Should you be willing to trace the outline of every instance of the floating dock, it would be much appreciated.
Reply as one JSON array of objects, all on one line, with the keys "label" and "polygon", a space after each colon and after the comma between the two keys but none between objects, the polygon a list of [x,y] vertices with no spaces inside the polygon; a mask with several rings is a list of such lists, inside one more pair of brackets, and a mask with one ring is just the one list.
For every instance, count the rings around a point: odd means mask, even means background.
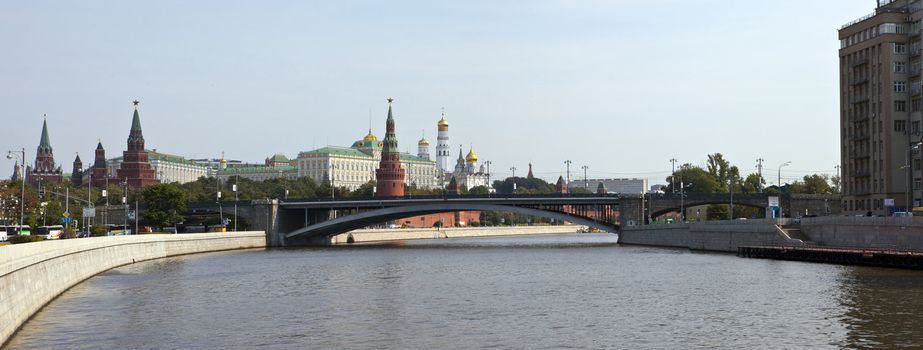
[{"label": "floating dock", "polygon": [[923,269],[923,251],[916,251],[881,249],[805,246],[805,247],[757,246],[744,246],[738,248],[738,257],[786,260],[855,265],[890,267],[913,269]]}]

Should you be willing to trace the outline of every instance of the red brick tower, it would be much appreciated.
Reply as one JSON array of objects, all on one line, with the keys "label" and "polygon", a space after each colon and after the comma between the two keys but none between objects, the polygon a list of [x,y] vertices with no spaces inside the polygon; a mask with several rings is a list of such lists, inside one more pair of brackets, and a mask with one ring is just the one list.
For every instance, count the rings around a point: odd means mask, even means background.
[{"label": "red brick tower", "polygon": [[555,192],[559,194],[566,194],[567,192],[567,187],[563,177],[559,176],[559,178],[555,186]]},{"label": "red brick tower", "polygon": [[53,150],[50,144],[50,140],[47,125],[47,118],[43,123],[43,125],[40,142],[36,152],[36,156],[34,166],[29,168],[27,172],[27,178],[29,182],[34,185],[40,182],[63,182],[63,173],[61,168],[56,166],[54,161]]},{"label": "red brick tower", "polygon": [[132,124],[129,137],[127,142],[128,148],[123,153],[123,159],[117,173],[119,180],[128,182],[128,186],[137,188],[159,183],[156,178],[154,170],[151,165],[147,153],[144,148],[145,142],[142,133],[138,108],[139,100],[134,102],[134,112]]},{"label": "red brick tower", "polygon": [[383,197],[400,197],[404,196],[404,186],[405,170],[400,167],[400,152],[398,148],[398,142],[395,133],[395,124],[391,105],[394,99],[390,98],[388,100],[389,106],[386,124],[386,134],[384,138],[380,164],[376,172],[376,196]]},{"label": "red brick tower", "polygon": [[107,162],[105,155],[105,151],[100,140],[95,151],[95,161],[90,171],[92,186],[99,188],[103,187],[106,185],[109,174]]}]

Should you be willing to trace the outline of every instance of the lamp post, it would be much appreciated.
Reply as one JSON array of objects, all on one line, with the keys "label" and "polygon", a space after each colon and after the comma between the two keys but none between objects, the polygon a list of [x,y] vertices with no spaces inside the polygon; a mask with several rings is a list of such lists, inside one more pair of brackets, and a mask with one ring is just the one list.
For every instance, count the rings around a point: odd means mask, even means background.
[{"label": "lamp post", "polygon": [[912,184],[912,158],[912,152],[919,150],[923,142],[912,143],[912,144],[908,146],[907,157],[907,163],[901,168],[906,168],[907,186],[905,201],[907,209],[904,211],[909,212],[912,210],[911,198]]},{"label": "lamp post", "polygon": [[516,179],[515,178],[515,171],[518,169],[514,166],[510,168],[510,169],[512,173],[512,178]]},{"label": "lamp post", "polygon": [[778,176],[779,200],[779,216],[780,218],[784,217],[782,207],[782,202],[781,197],[782,193],[781,180],[781,171],[782,167],[789,166],[791,163],[791,161],[787,161],[787,162],[780,164],[778,168]]},{"label": "lamp post", "polygon": [[588,180],[587,173],[588,167],[589,166],[585,165],[581,167],[584,172],[584,176],[585,188],[588,192],[589,190],[588,184]]},{"label": "lamp post", "polygon": [[235,195],[234,212],[234,232],[237,232],[237,225],[238,219],[237,214],[238,216],[237,210],[239,197],[238,196],[238,187],[239,175],[235,174],[235,183],[232,187],[232,191],[233,191]]},{"label": "lamp post", "polygon": [[677,161],[677,159],[676,158],[672,158],[668,161],[670,161],[672,165],[671,180],[671,184],[672,192],[676,194],[675,181],[675,165]]},{"label": "lamp post", "polygon": [[569,185],[570,179],[570,166],[572,163],[572,161],[570,160],[565,160],[564,164],[566,165],[566,176],[565,187],[566,189]]},{"label": "lamp post", "polygon": [[487,174],[486,173],[487,177],[488,187],[490,187],[490,165],[493,163],[489,160],[485,160],[487,161],[484,161],[484,165],[486,166]]},{"label": "lamp post", "polygon": [[21,193],[20,205],[21,209],[20,214],[19,227],[17,232],[17,236],[21,234],[23,230],[24,204],[24,191],[26,178],[25,163],[24,165],[25,153],[24,148],[22,148],[20,152],[21,152],[21,158],[19,154],[14,154],[13,151],[8,151],[7,159],[13,159],[14,156],[19,158],[20,167]]},{"label": "lamp post", "polygon": [[128,211],[129,209],[127,199],[127,181],[122,181],[120,184],[123,190],[122,202],[124,210],[124,217],[122,231],[123,236],[128,232],[127,219],[128,221]]}]

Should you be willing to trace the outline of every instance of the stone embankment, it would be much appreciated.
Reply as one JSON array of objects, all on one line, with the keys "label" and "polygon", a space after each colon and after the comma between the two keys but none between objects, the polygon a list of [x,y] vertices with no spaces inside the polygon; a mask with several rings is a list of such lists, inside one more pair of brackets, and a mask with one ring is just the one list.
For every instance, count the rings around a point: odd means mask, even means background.
[{"label": "stone embankment", "polygon": [[802,246],[806,244],[801,240],[792,238],[771,219],[749,220],[715,221],[697,223],[658,225],[634,226],[623,227],[619,235],[619,243],[627,245],[640,245],[685,248],[697,250],[727,252],[737,252],[740,246]]},{"label": "stone embankment", "polygon": [[828,217],[806,218],[801,220],[801,231],[807,236],[813,245],[840,247],[877,249],[912,250],[923,250],[923,218],[915,217],[858,217],[830,216]]},{"label": "stone embankment", "polygon": [[356,230],[330,238],[330,244],[341,244],[350,243],[349,239],[352,238],[352,243],[373,242],[403,240],[432,239],[495,236],[531,235],[550,234],[568,234],[586,230],[586,226],[574,225],[563,225],[559,226],[511,226],[489,227],[445,228],[440,229],[434,228],[381,229],[366,229]]},{"label": "stone embankment", "polygon": [[214,233],[171,235],[148,235],[101,237],[38,242],[0,247],[0,345],[4,344],[15,331],[36,312],[64,291],[86,279],[112,268],[141,261],[188,254],[250,248],[262,248],[266,246],[266,237],[264,231],[248,232]]}]

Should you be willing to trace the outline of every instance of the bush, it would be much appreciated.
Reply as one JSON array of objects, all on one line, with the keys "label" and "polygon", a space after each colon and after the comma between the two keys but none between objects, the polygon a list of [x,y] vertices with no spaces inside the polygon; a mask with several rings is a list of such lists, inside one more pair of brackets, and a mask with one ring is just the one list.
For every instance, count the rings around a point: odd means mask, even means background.
[{"label": "bush", "polygon": [[17,235],[15,236],[10,236],[8,241],[12,244],[16,244],[34,242],[43,241],[45,237],[36,235]]},{"label": "bush", "polygon": [[77,235],[74,228],[69,224],[63,229],[61,236],[60,234],[60,239],[70,239],[77,238]]},{"label": "bush", "polygon": [[104,225],[95,225],[91,227],[90,232],[91,236],[94,237],[107,236],[108,232],[107,227]]}]

